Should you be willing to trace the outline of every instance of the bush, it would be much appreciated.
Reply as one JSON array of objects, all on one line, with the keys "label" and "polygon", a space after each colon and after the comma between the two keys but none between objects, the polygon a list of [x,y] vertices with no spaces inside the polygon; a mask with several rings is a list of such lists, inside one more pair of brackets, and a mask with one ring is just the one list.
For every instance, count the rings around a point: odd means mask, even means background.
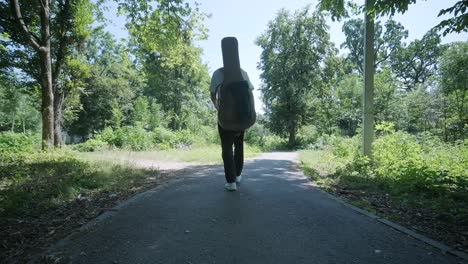
[{"label": "bush", "polygon": [[120,138],[123,147],[138,151],[142,150],[146,150],[152,148],[153,146],[152,136],[150,132],[148,132],[143,128],[138,126],[134,127],[127,126],[120,129],[117,134]]},{"label": "bush", "polygon": [[297,139],[298,145],[303,149],[311,148],[317,141],[319,137],[319,135],[317,131],[315,126],[311,125],[307,125],[309,126],[304,126],[299,129]]},{"label": "bush", "polygon": [[[104,142],[111,146],[122,148],[127,148],[133,150],[146,150],[152,148],[154,145],[153,140],[153,136],[152,132],[147,132],[143,127],[139,126],[125,126],[114,130],[109,127],[105,128],[101,133],[97,134],[94,138],[95,140]],[[98,142],[92,142],[99,144]]]},{"label": "bush", "polygon": [[248,144],[255,145],[260,147],[264,147],[265,143],[266,143],[265,140],[268,133],[266,130],[263,125],[258,122],[256,122],[253,126],[246,131],[244,135],[244,139]]},{"label": "bush", "polygon": [[204,126],[200,126],[202,127],[198,127],[198,129],[193,132],[196,136],[195,144],[220,144],[220,140],[219,135],[217,128],[218,127]]},{"label": "bush", "polygon": [[8,151],[13,152],[29,152],[40,147],[38,143],[42,142],[41,141],[40,134],[28,134],[8,132],[0,132],[0,152]]},{"label": "bush", "polygon": [[99,139],[105,142],[110,145],[116,146],[116,134],[112,128],[113,127],[105,127],[101,132],[94,137],[97,139]]},{"label": "bush", "polygon": [[99,136],[98,138],[94,138],[90,139],[83,143],[77,144],[73,146],[73,149],[82,152],[91,152],[98,151],[103,149],[107,146],[107,142],[103,141]]},{"label": "bush", "polygon": [[376,172],[382,177],[406,181],[413,180],[415,176],[422,176],[420,175],[414,175],[415,170],[416,171],[425,169],[422,154],[422,149],[416,140],[416,137],[404,132],[396,132],[394,133],[380,137],[374,142],[373,147],[374,158],[376,167]]},{"label": "bush", "polygon": [[196,137],[191,131],[187,130],[179,130],[175,132],[174,133],[174,137],[171,142],[172,147],[177,148],[187,147],[192,145],[193,143],[197,141]]},{"label": "bush", "polygon": [[155,144],[159,144],[163,143],[170,142],[173,140],[173,132],[165,128],[161,127],[158,127],[153,130],[153,141]]},{"label": "bush", "polygon": [[332,137],[327,137],[327,142],[333,154],[338,158],[349,160],[359,154],[359,146],[360,140],[359,136],[351,137],[353,138],[330,136]]},{"label": "bush", "polygon": [[352,149],[347,149],[345,141],[331,140],[332,150],[335,157],[351,157],[344,168],[338,172],[342,177],[353,176],[360,176],[366,178],[373,178],[379,182],[384,183],[391,189],[397,192],[426,192],[437,193],[458,190],[463,190],[468,187],[468,150],[466,141],[453,145],[447,144],[430,135],[422,135],[416,136],[403,132],[394,132],[382,136],[374,141],[373,148],[373,163]]}]

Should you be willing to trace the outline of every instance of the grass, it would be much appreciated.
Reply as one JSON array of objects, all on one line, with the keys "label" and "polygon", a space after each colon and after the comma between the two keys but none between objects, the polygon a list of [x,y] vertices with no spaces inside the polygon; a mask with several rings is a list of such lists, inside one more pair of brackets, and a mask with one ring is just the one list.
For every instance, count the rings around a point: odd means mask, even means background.
[{"label": "grass", "polygon": [[343,167],[345,162],[335,157],[333,154],[326,150],[299,150],[299,155],[301,162],[305,168],[309,168],[309,169],[313,168],[318,174],[323,175],[330,175],[335,173],[338,169]]},{"label": "grass", "polygon": [[0,165],[0,216],[32,216],[40,214],[45,210],[52,209],[70,202],[79,196],[105,192],[118,192],[139,186],[158,175],[158,171],[136,168],[107,162],[91,163],[78,158],[68,151],[39,152],[15,154],[14,155],[2,154]]},{"label": "grass", "polygon": [[[221,147],[218,145],[207,145],[205,146],[193,146],[188,148],[163,150],[139,151],[134,151],[118,149],[93,152],[76,153],[76,155],[88,161],[97,160],[105,161],[106,160],[118,161],[120,163],[123,161],[129,161],[141,159],[159,162],[186,162],[209,163],[218,163],[222,162],[221,153]],[[254,146],[250,146],[246,145],[244,148],[244,155],[246,159],[258,155],[261,151],[260,149]]]},{"label": "grass", "polygon": [[377,212],[372,206],[369,201],[365,200],[355,200],[357,201],[352,201],[351,204],[357,207],[361,208],[374,214],[377,214]]},{"label": "grass", "polygon": [[388,177],[363,176],[357,172],[344,169],[353,162],[350,158],[342,158],[336,157],[330,150],[305,150],[299,152],[301,163],[305,174],[320,187],[331,190],[343,189],[370,192],[385,195],[390,194],[399,203],[403,203],[409,207],[417,207],[423,204],[443,215],[454,206],[462,207],[468,200],[468,194],[459,188],[451,190],[422,188],[418,189],[409,189],[406,181],[395,179]]}]

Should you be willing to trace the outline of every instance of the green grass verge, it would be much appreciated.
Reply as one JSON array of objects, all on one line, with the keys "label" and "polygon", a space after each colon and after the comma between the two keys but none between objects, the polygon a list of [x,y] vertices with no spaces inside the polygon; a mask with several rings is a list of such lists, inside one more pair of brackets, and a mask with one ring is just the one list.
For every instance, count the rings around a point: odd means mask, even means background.
[{"label": "green grass verge", "polygon": [[136,168],[107,162],[91,163],[78,158],[68,151],[39,152],[39,151],[30,153],[1,153],[0,158],[0,216],[14,217],[19,216],[36,216],[48,209],[52,209],[71,201],[80,195],[86,196],[102,192],[117,192],[139,186],[149,179],[158,175],[157,171]]}]

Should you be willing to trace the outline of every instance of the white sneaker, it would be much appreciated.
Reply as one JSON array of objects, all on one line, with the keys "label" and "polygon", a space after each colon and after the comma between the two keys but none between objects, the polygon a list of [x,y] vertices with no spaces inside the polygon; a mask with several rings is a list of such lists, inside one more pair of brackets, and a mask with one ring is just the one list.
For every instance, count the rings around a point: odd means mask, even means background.
[{"label": "white sneaker", "polygon": [[240,183],[242,180],[242,176],[237,176],[236,179],[236,183]]},{"label": "white sneaker", "polygon": [[237,186],[235,182],[233,183],[227,183],[225,184],[225,188],[229,191],[235,191],[237,190]]}]

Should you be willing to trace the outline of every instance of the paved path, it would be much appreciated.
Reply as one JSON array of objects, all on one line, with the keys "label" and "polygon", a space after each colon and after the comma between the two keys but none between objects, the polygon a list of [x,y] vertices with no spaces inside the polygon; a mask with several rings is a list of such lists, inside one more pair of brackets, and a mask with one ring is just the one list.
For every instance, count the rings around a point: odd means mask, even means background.
[{"label": "paved path", "polygon": [[184,170],[184,178],[148,192],[128,203],[112,216],[101,221],[95,226],[61,243],[54,250],[54,254],[62,256],[61,260],[65,263],[180,263],[184,264],[219,263],[285,263],[289,264],[304,263],[310,264],[317,263],[361,263],[430,264],[459,263],[455,257],[447,255],[365,216],[361,215],[333,200],[310,185],[308,181],[297,169],[294,161],[296,157],[295,153],[279,152],[264,155],[246,162],[244,181],[237,192],[227,192],[223,190],[224,177],[221,165],[199,166]]}]

